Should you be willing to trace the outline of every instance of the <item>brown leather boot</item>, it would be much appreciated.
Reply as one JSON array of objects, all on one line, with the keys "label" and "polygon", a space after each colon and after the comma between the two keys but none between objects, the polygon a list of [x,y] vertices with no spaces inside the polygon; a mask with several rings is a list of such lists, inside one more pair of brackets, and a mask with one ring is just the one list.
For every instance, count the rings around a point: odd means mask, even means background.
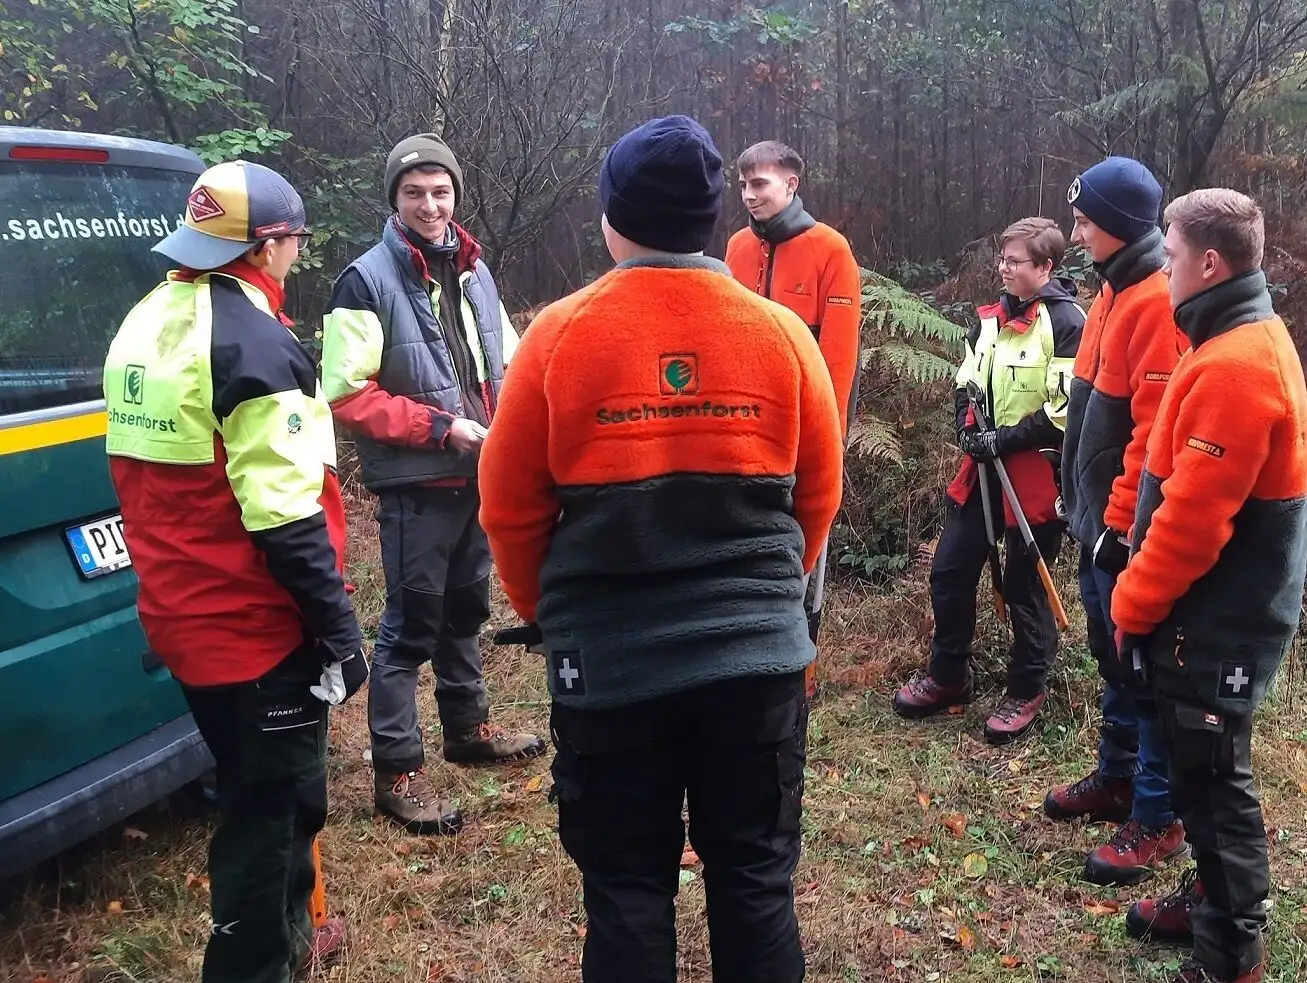
[{"label": "brown leather boot", "polygon": [[499,764],[534,758],[544,753],[547,744],[534,734],[508,732],[501,725],[485,722],[466,734],[446,736],[443,749],[445,759],[450,763],[463,765],[492,763]]},{"label": "brown leather boot", "polygon": [[1168,860],[1188,852],[1182,824],[1177,820],[1168,826],[1157,827],[1147,826],[1137,820],[1132,819],[1118,828],[1109,842],[1099,847],[1087,857],[1084,876],[1088,880],[1099,885],[1132,885],[1140,882]]},{"label": "brown leather boot", "polygon": [[315,928],[309,948],[295,972],[295,979],[304,978],[319,969],[325,968],[339,956],[346,937],[346,926],[342,917],[334,916],[325,920],[323,924]]},{"label": "brown leather boot", "polygon": [[392,774],[376,773],[374,777],[374,799],[376,810],[412,833],[419,835],[441,835],[457,833],[463,824],[462,815],[449,798],[438,794],[423,768],[408,773]]},{"label": "brown leather boot", "polygon": [[1124,823],[1130,818],[1133,802],[1133,779],[1129,777],[1111,778],[1103,776],[1096,770],[1088,776],[1072,784],[1055,788],[1047,794],[1044,804],[1045,814],[1052,819],[1062,821],[1084,818],[1092,822],[1111,822]]},{"label": "brown leather boot", "polygon": [[1190,869],[1182,879],[1177,889],[1164,897],[1143,899],[1131,905],[1126,918],[1126,933],[1133,938],[1187,945],[1193,945],[1192,912],[1203,901],[1204,893],[1195,869]]},{"label": "brown leather boot", "polygon": [[898,715],[911,719],[920,719],[945,711],[952,706],[969,703],[973,697],[973,679],[969,674],[963,683],[953,686],[943,685],[927,672],[914,677],[899,690],[894,699],[894,709]]}]

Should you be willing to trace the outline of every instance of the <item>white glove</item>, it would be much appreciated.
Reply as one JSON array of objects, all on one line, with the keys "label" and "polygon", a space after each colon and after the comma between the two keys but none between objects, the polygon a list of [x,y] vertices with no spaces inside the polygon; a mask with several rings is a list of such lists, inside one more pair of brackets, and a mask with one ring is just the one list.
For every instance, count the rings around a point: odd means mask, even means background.
[{"label": "white glove", "polygon": [[310,686],[310,693],[316,698],[332,706],[338,706],[355,693],[368,679],[369,671],[365,655],[360,650],[344,660],[331,662],[324,665],[318,685]]}]

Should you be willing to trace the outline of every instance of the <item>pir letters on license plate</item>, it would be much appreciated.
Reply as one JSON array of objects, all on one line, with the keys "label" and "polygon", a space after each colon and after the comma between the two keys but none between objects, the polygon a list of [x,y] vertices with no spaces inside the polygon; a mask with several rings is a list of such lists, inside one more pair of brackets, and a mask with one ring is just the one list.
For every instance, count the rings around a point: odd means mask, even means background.
[{"label": "pir letters on license plate", "polygon": [[82,575],[89,580],[132,565],[123,536],[121,515],[114,515],[66,529],[66,536]]}]

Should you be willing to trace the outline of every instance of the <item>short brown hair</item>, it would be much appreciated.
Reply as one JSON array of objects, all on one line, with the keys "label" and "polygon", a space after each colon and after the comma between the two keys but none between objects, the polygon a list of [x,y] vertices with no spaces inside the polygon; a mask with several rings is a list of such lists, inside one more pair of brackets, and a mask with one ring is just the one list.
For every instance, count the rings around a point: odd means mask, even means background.
[{"label": "short brown hair", "polygon": [[1043,217],[1028,217],[1020,220],[1007,227],[999,238],[999,248],[1000,254],[1008,243],[1015,240],[1020,240],[1026,243],[1031,259],[1040,266],[1051,262],[1054,270],[1061,264],[1066,250],[1066,238],[1054,220]]},{"label": "short brown hair", "polygon": [[1177,226],[1186,241],[1199,250],[1214,249],[1237,272],[1246,272],[1259,268],[1263,260],[1265,236],[1264,219],[1261,209],[1251,197],[1229,188],[1206,188],[1193,191],[1174,200],[1164,211],[1164,224]]},{"label": "short brown hair", "polygon": [[788,146],[777,141],[770,140],[756,143],[745,150],[738,158],[737,169],[742,175],[747,175],[759,169],[773,166],[793,173],[801,178],[804,170],[804,162],[797,152]]}]

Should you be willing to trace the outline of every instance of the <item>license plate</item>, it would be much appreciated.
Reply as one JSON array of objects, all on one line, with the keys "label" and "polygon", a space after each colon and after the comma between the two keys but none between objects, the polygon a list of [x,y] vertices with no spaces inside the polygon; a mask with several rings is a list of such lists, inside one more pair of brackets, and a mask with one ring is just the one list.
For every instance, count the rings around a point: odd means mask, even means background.
[{"label": "license plate", "polygon": [[102,519],[68,528],[65,534],[81,573],[88,580],[131,566],[131,560],[126,547],[122,529],[122,515],[114,515]]}]

